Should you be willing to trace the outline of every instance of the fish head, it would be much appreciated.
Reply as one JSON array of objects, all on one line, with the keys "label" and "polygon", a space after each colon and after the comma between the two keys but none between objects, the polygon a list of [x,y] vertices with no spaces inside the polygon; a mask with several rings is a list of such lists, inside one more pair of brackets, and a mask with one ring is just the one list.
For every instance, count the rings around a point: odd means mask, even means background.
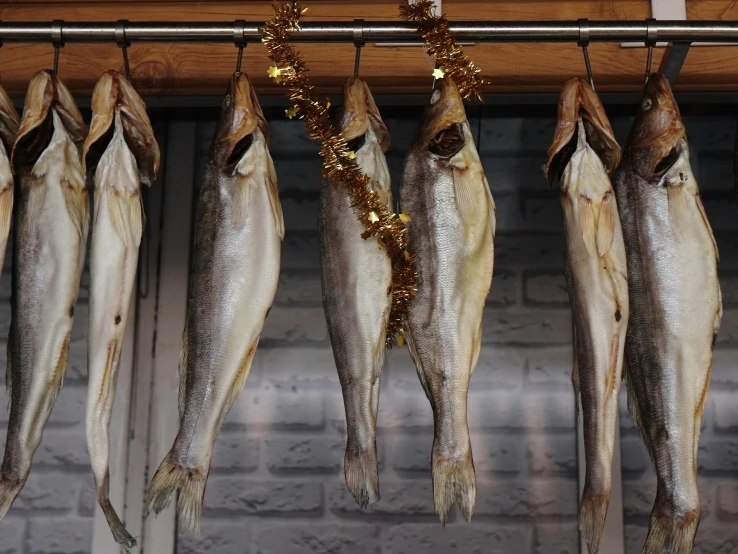
[{"label": "fish head", "polygon": [[[579,78],[573,78],[565,84],[560,97],[558,112],[558,121],[555,136],[548,153],[548,159],[544,169],[550,184],[555,185],[559,182],[564,170],[575,151],[585,146],[582,140],[593,149],[602,162],[608,173],[612,173],[619,164],[621,157],[621,150],[615,138],[613,130],[597,95],[587,82]],[[581,121],[583,133],[577,132]]]},{"label": "fish head", "polygon": [[410,150],[410,155],[422,159],[431,164],[430,171],[439,171],[455,169],[465,171],[474,166],[481,170],[481,163],[478,156],[467,120],[462,98],[454,81],[449,76],[436,80],[430,100],[423,113]]},{"label": "fish head", "polygon": [[355,153],[357,162],[362,170],[369,178],[373,190],[378,193],[382,202],[389,205],[391,201],[390,180],[389,172],[384,154],[389,150],[391,142],[389,132],[383,121],[366,82],[358,77],[351,77],[345,83],[343,93],[343,107],[338,119],[338,127],[341,135],[346,141],[349,149]]},{"label": "fish head", "polygon": [[19,127],[19,116],[10,98],[4,88],[0,87],[0,138],[7,153],[11,150],[17,132]]},{"label": "fish head", "polygon": [[633,125],[628,139],[627,150],[633,169],[640,177],[649,182],[658,181],[666,169],[670,168],[680,156],[685,155],[686,141],[686,134],[676,101],[673,96],[668,80],[662,74],[652,74],[648,81]]},{"label": "fish head", "polygon": [[248,151],[254,142],[263,141],[267,147],[271,138],[267,122],[259,104],[254,89],[245,73],[236,72],[231,77],[217,124],[211,150],[210,157],[216,166],[230,172],[234,171],[239,162]]},{"label": "fish head", "polygon": [[54,128],[53,113],[56,113],[64,128],[80,151],[87,132],[87,128],[71,94],[66,87],[51,70],[41,70],[30,82],[25,99],[23,114],[12,151],[12,163],[16,166],[32,166],[51,140]]},{"label": "fish head", "polygon": [[160,160],[160,151],[143,101],[127,80],[114,69],[104,73],[95,86],[92,97],[92,118],[90,130],[83,147],[83,164],[87,167],[95,167],[112,138],[117,114],[125,141],[136,159],[141,183],[151,185],[158,171]]}]

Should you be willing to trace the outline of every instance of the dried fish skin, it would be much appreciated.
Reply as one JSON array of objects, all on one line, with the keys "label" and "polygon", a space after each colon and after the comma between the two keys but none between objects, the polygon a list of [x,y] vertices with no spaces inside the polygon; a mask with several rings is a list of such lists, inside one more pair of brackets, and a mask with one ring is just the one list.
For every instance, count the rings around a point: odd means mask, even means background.
[{"label": "dried fish skin", "polygon": [[[342,186],[324,178],[320,193],[319,229],[321,253],[321,273],[323,304],[336,365],[342,389],[346,416],[347,442],[344,463],[345,482],[358,503],[363,509],[379,500],[379,491],[376,449],[376,420],[378,407],[380,378],[385,356],[385,337],[391,302],[392,282],[391,260],[386,250],[378,246],[375,240],[363,238],[364,228],[352,208],[350,200]],[[370,179],[370,185],[383,203],[392,208],[390,178],[384,153],[389,149],[389,134],[366,83],[358,77],[351,77],[344,86],[344,110],[339,120],[340,131],[354,152],[360,168]]]},{"label": "dried fish skin", "polygon": [[155,177],[159,162],[159,150],[143,102],[131,85],[117,71],[108,71],[99,80],[93,92],[91,129],[83,148],[83,159],[86,165],[94,168],[94,199],[92,235],[90,253],[90,311],[88,331],[88,397],[86,413],[86,438],[96,484],[98,500],[116,542],[129,549],[136,545],[135,539],[128,533],[111,503],[109,496],[109,470],[110,450],[109,429],[131,296],[136,278],[139,248],[142,236],[144,216],[140,190],[142,185],[150,185]]},{"label": "dried fish skin", "polygon": [[559,122],[546,167],[550,183],[559,189],[566,234],[566,278],[573,312],[575,361],[572,379],[583,418],[586,470],[579,515],[579,526],[591,554],[597,554],[610,498],[613,455],[618,421],[618,398],[622,373],[629,308],[626,255],[615,195],[608,175],[620,161],[621,152],[603,108],[593,89],[582,79],[572,79],[565,84],[559,105]]},{"label": "dried fish skin", "polygon": [[0,476],[0,518],[4,517],[27,480],[33,456],[41,440],[42,433],[63,382],[75,308],[85,259],[89,212],[87,191],[81,160],[81,148],[87,129],[68,90],[51,71],[45,70],[33,77],[28,89],[23,116],[12,151],[11,159],[19,178],[16,199],[10,336],[8,342],[7,380],[11,401],[7,440]]},{"label": "dried fish skin", "polygon": [[236,72],[231,79],[213,141],[197,208],[194,254],[191,270],[187,318],[180,359],[180,428],[172,448],[160,465],[149,486],[145,500],[146,512],[158,513],[168,505],[172,494],[179,492],[177,506],[179,529],[190,534],[199,534],[203,497],[215,441],[226,416],[247,378],[265,321],[275,296],[279,274],[281,245],[284,226],[274,166],[268,150],[269,130],[252,86],[245,74]]},{"label": "dried fish skin", "polygon": [[494,259],[495,207],[472,136],[458,89],[449,76],[436,81],[435,89],[422,117],[407,157],[400,193],[400,208],[411,217],[408,225],[409,251],[417,256],[418,290],[408,312],[406,335],[419,377],[433,408],[435,432],[432,453],[433,488],[435,509],[444,524],[454,504],[458,504],[464,517],[469,521],[475,506],[476,484],[467,419],[467,396],[470,378],[478,360],[482,336],[482,318],[485,301],[491,285]]},{"label": "dried fish skin", "polygon": [[659,484],[643,554],[689,554],[701,516],[696,471],[700,425],[711,371],[713,347],[722,317],[722,304],[717,272],[717,247],[699,195],[698,185],[691,169],[685,130],[668,82],[662,75],[654,74],[649,79],[619,167],[613,176],[626,248],[629,280],[630,318],[626,341],[624,374],[628,389],[629,410],[648,448],[656,467]]}]

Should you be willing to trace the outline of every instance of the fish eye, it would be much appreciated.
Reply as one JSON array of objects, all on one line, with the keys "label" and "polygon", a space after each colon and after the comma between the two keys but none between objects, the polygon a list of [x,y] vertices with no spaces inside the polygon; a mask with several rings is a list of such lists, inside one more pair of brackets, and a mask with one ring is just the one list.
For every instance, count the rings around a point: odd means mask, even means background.
[{"label": "fish eye", "polygon": [[646,97],[647,98],[644,98],[641,105],[642,109],[643,110],[645,111],[649,110],[652,106],[652,101],[650,98]]}]

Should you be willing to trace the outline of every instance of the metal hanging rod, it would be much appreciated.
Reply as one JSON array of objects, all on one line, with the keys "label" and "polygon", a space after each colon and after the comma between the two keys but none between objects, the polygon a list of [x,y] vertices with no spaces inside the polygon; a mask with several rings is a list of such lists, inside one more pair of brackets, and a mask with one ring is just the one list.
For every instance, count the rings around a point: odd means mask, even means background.
[{"label": "metal hanging rod", "polygon": [[[738,42],[738,21],[596,21],[581,20],[577,21],[509,21],[451,22],[450,26],[459,41],[480,42],[580,42],[585,24],[589,42]],[[245,43],[261,42],[258,29],[262,22],[229,22],[126,22],[124,28],[126,40],[130,42],[148,42],[233,43],[236,31]],[[63,43],[115,43],[120,33],[120,22],[0,22],[0,43],[51,43],[60,35]],[[339,22],[304,22],[300,31],[295,32],[292,38],[293,42],[336,43],[354,43],[356,26],[353,21]],[[393,21],[365,21],[362,25],[363,40],[367,43],[393,42],[422,43],[413,24]]]}]

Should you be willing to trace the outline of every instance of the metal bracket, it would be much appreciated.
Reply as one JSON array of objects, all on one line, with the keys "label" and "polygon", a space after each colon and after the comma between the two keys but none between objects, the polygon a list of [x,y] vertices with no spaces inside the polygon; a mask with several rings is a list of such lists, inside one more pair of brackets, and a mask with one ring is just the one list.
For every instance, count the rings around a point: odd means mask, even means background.
[{"label": "metal bracket", "polygon": [[578,20],[579,26],[579,37],[578,44],[582,49],[587,73],[591,88],[595,90],[590,60],[588,52],[588,48],[590,40],[590,28],[588,19],[584,18]]},{"label": "metal bracket", "polygon": [[354,19],[353,40],[356,50],[354,72],[354,76],[358,76],[359,72],[360,64],[361,51],[365,44],[363,29],[364,19]]},{"label": "metal bracket", "polygon": [[129,21],[125,19],[121,19],[116,22],[115,33],[115,39],[116,43],[121,50],[123,55],[125,76],[129,83],[131,82],[131,76],[130,67],[127,49],[130,45],[130,43],[127,39],[126,34],[126,27]]},{"label": "metal bracket", "polygon": [[64,20],[53,20],[51,27],[51,41],[54,48],[53,72],[55,76],[58,72],[59,58],[59,50],[64,46],[63,35],[63,30]]},{"label": "metal bracket", "polygon": [[687,42],[680,42],[678,43],[671,43],[666,49],[659,68],[659,73],[663,74],[668,80],[672,88],[676,85],[680,72],[690,48],[691,43]]},{"label": "metal bracket", "polygon": [[236,68],[236,72],[240,74],[242,64],[243,50],[247,45],[245,37],[245,31],[246,21],[241,19],[242,20],[236,20],[234,24],[234,42],[238,50],[238,54]]}]

